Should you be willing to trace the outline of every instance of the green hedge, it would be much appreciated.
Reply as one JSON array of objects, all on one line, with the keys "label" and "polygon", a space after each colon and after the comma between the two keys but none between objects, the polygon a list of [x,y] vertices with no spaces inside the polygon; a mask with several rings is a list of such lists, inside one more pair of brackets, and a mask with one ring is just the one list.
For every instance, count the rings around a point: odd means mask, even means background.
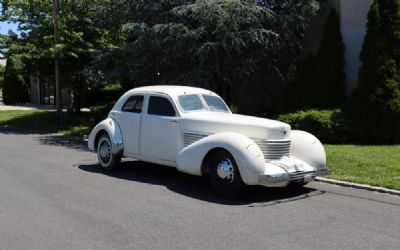
[{"label": "green hedge", "polygon": [[368,16],[367,31],[360,56],[361,64],[359,72],[359,78],[358,85],[351,95],[348,104],[344,107],[351,123],[351,136],[362,143],[375,144],[400,144],[400,30],[400,0],[374,0],[370,8]]},{"label": "green hedge", "polygon": [[314,135],[318,138],[324,143],[345,143],[349,141],[346,135],[347,127],[346,123],[342,116],[341,110],[318,110],[310,109],[312,110],[300,111],[293,113],[284,114],[280,115],[277,119],[283,122],[290,124],[293,129],[303,130],[308,132]]}]

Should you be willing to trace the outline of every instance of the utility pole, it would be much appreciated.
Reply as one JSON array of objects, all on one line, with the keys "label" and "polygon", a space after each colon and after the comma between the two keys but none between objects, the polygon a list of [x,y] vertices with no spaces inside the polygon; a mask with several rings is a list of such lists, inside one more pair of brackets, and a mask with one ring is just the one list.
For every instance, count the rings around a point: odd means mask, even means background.
[{"label": "utility pole", "polygon": [[[59,69],[60,54],[58,51],[55,56],[55,70],[56,92],[56,97],[57,115],[57,119],[59,126],[62,126],[63,122],[62,111],[62,97],[60,79],[60,67]],[[53,0],[53,16],[54,38],[54,44],[56,45],[58,44],[60,39],[59,30],[59,18],[60,0]]]}]

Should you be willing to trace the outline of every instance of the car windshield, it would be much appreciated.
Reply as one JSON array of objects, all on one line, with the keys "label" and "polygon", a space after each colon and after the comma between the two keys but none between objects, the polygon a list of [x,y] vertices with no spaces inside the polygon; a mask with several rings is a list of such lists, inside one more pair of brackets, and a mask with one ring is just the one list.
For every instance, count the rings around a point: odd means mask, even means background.
[{"label": "car windshield", "polygon": [[183,95],[178,97],[178,101],[180,106],[182,110],[186,112],[191,111],[200,111],[205,109],[201,100],[199,96],[197,95]]},{"label": "car windshield", "polygon": [[207,105],[209,110],[212,111],[225,112],[229,112],[229,108],[226,105],[224,101],[220,98],[216,96],[206,95],[202,95],[202,96],[205,101]]}]

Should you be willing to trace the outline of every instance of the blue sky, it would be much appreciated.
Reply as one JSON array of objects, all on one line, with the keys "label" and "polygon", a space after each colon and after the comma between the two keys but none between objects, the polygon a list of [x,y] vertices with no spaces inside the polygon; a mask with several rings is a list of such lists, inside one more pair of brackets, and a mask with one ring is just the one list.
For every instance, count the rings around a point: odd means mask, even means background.
[{"label": "blue sky", "polygon": [[0,34],[7,34],[9,30],[13,30],[15,33],[17,30],[17,24],[4,22],[0,22]]}]

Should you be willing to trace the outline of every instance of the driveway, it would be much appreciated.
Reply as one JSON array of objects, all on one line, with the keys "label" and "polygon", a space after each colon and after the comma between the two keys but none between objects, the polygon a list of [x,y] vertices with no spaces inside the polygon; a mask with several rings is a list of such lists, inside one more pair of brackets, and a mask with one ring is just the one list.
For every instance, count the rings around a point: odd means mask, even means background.
[{"label": "driveway", "polygon": [[250,188],[246,197],[236,200],[226,200],[214,195],[208,184],[202,178],[190,176],[179,172],[172,168],[130,160],[125,160],[121,169],[114,172],[105,171],[97,165],[95,154],[86,150],[85,144],[76,139],[33,134],[0,128],[0,249],[336,249],[398,249],[400,242],[400,197],[315,182],[300,189],[271,189],[260,187]]}]

